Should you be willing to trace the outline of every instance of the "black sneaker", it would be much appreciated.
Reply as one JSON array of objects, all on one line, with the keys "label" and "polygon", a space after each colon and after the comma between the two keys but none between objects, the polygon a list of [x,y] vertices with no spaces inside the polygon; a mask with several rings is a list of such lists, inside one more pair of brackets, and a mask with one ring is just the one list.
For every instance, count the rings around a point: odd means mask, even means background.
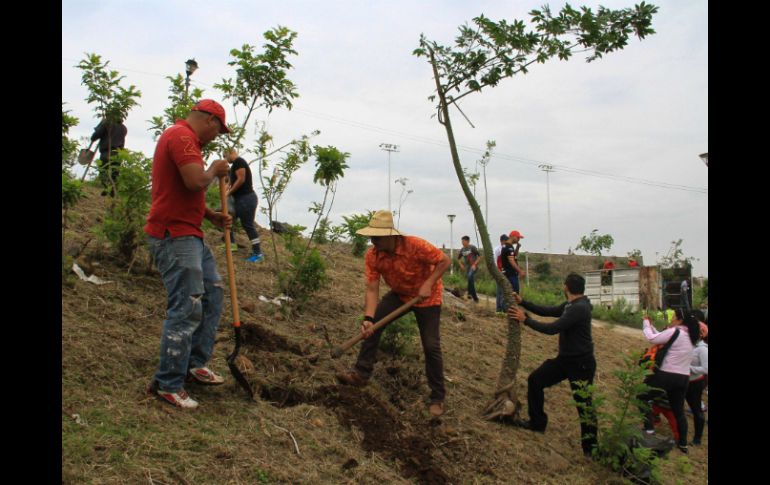
[{"label": "black sneaker", "polygon": [[687,454],[688,452],[688,447],[685,445],[677,445],[678,448],[682,453]]}]

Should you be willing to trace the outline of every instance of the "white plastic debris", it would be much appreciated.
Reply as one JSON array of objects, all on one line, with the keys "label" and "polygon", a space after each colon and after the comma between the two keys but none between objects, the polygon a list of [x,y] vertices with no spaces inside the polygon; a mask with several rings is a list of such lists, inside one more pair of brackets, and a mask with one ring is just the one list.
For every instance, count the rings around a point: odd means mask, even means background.
[{"label": "white plastic debris", "polygon": [[86,276],[84,271],[76,264],[78,263],[73,263],[73,270],[78,276],[81,280],[90,282],[97,285],[101,285],[111,283],[111,281],[107,281],[100,278],[94,275]]},{"label": "white plastic debris", "polygon": [[286,301],[289,302],[293,299],[289,297],[284,295],[281,295],[271,300],[263,295],[260,295],[258,298],[259,300],[264,302],[273,304],[278,306],[282,306],[282,301]]}]

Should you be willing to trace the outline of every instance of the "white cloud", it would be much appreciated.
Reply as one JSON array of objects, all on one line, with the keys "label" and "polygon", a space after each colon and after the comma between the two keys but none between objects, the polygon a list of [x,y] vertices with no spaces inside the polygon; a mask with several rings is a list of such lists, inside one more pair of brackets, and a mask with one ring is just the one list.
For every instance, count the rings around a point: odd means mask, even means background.
[{"label": "white cloud", "polygon": [[[523,18],[542,1],[329,2],[177,1],[82,2],[72,0],[62,3],[62,99],[81,123],[71,131],[74,137],[89,136],[96,123],[75,65],[85,52],[98,52],[142,91],[141,105],[129,114],[127,146],[151,156],[155,147],[146,120],[161,113],[167,104],[168,76],[183,73],[184,60],[194,56],[201,67],[190,80],[213,99],[221,96],[211,85],[233,75],[228,51],[245,43],[262,46],[262,32],[281,24],[299,32],[290,77],[298,86],[300,95],[293,111],[261,112],[278,144],[317,128],[323,132],[312,143],[334,146],[351,153],[347,174],[341,182],[332,217],[339,224],[341,215],[387,205],[387,154],[377,147],[382,142],[399,144],[401,152],[392,154],[392,178],[408,177],[413,190],[404,207],[400,227],[440,245],[449,243],[448,213],[455,213],[454,238],[473,231],[472,218],[454,173],[443,127],[431,118],[433,106],[427,99],[433,88],[431,72],[424,60],[411,56],[421,34],[448,45],[455,36],[457,26],[482,13],[493,19]],[[483,150],[487,139],[497,140],[496,154],[488,168],[490,230],[494,244],[498,234],[516,228],[525,235],[525,248],[537,252],[547,246],[545,175],[537,166],[538,162],[693,187],[708,187],[708,171],[697,155],[708,150],[708,7],[706,1],[654,1],[661,7],[652,24],[658,33],[642,41],[632,39],[624,50],[587,65],[579,54],[568,62],[552,61],[464,100],[461,107],[475,125],[474,129],[455,111],[452,119],[459,145]],[[700,258],[695,267],[697,274],[708,274],[707,218],[708,204],[706,195],[557,171],[551,174],[551,221],[553,250],[564,253],[594,228],[615,237],[612,253],[620,255],[639,247],[647,263],[655,262],[655,252],[665,253],[671,241],[683,237],[685,254]],[[321,188],[313,185],[311,161],[297,175],[284,198],[278,218],[306,225],[313,224],[306,207],[323,196]],[[473,167],[480,154],[461,151],[463,165]],[[610,8],[628,8],[635,2],[616,0],[601,3]],[[393,200],[397,200],[401,186],[392,184]],[[233,117],[232,107],[225,103],[229,118]],[[503,155],[529,159],[513,161]]]}]

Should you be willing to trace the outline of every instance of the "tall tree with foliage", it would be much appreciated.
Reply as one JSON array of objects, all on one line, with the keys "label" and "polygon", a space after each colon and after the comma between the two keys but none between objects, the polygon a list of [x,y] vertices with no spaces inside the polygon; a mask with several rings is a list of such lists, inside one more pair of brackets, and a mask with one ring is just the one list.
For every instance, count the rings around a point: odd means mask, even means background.
[{"label": "tall tree with foliage", "polygon": [[101,237],[109,241],[122,262],[126,263],[130,271],[136,257],[137,250],[144,239],[144,227],[151,202],[151,193],[149,181],[152,167],[152,159],[146,157],[142,152],[119,149],[116,157],[122,167],[120,178],[121,182],[117,187],[115,199],[105,215],[101,226],[96,228],[96,233]]},{"label": "tall tree with foliage", "polygon": [[[316,170],[313,181],[326,188],[322,203],[313,203],[310,211],[316,213],[317,217],[304,249],[297,245],[292,234],[287,239],[287,248],[292,254],[289,261],[292,272],[289,278],[279,276],[283,292],[294,299],[292,306],[296,310],[301,309],[312,294],[319,289],[326,280],[325,271],[325,265],[317,249],[309,249],[328,203],[328,209],[325,216],[327,220],[332,207],[337,183],[344,175],[344,170],[349,167],[345,162],[350,154],[339,150],[332,146],[323,147],[314,145],[313,150],[316,160]],[[332,199],[329,203],[329,194],[332,194]]]},{"label": "tall tree with foliage", "polygon": [[596,256],[601,256],[602,251],[610,249],[614,243],[614,239],[610,234],[598,235],[598,229],[593,229],[589,235],[581,237],[580,241],[574,250],[581,250]]},{"label": "tall tree with foliage", "polygon": [[[631,34],[641,39],[655,32],[651,27],[652,17],[658,8],[643,2],[633,8],[612,11],[601,6],[596,13],[584,6],[578,11],[567,5],[555,16],[547,5],[540,10],[531,10],[530,15],[534,30],[527,31],[525,23],[519,20],[495,22],[481,15],[473,19],[473,24],[461,26],[453,47],[444,46],[421,35],[419,46],[414,52],[417,57],[426,57],[432,69],[436,87],[435,94],[428,98],[433,102],[438,101],[436,108],[439,122],[446,130],[452,160],[458,180],[474,215],[485,248],[492,248],[483,214],[465,179],[451,122],[449,108],[454,107],[465,117],[457,102],[466,96],[495,86],[504,79],[528,72],[527,68],[534,63],[543,63],[552,58],[569,59],[575,51],[589,51],[588,62],[625,47]],[[521,342],[521,324],[509,317],[507,346],[493,399],[484,411],[485,419],[494,419],[517,416],[520,408],[515,383],[520,360]],[[510,284],[497,268],[490,251],[484,251],[484,260],[489,272],[499,284],[506,288],[504,295],[506,306],[515,305]]]},{"label": "tall tree with foliage", "polygon": [[255,46],[244,44],[240,50],[235,48],[230,51],[232,59],[227,65],[236,67],[236,78],[224,79],[213,87],[223,92],[225,100],[231,100],[237,121],[237,106],[246,107],[246,115],[235,138],[231,140],[230,147],[241,148],[241,138],[245,135],[247,125],[253,113],[260,108],[266,108],[270,114],[275,108],[285,107],[290,110],[293,106],[291,100],[298,97],[295,84],[287,78],[288,71],[293,67],[288,59],[290,55],[298,55],[292,45],[298,34],[285,27],[279,26],[263,33],[263,37],[267,41],[263,46],[263,52],[258,54]]},{"label": "tall tree with foliage", "polygon": [[671,245],[667,254],[661,257],[658,262],[659,265],[664,268],[675,268],[675,269],[692,267],[692,262],[699,260],[694,257],[689,257],[685,256],[681,246],[683,242],[683,239],[679,239],[671,242]]},{"label": "tall tree with foliage", "polygon": [[[336,194],[337,181],[344,176],[344,170],[349,167],[345,162],[351,153],[344,152],[340,152],[337,148],[332,146],[323,147],[315,145],[313,150],[316,158],[316,165],[317,169],[314,175],[313,181],[325,188],[324,198],[320,205],[317,204],[310,210],[318,215],[308,240],[308,247],[309,247],[319,223],[323,216],[324,209],[326,209],[326,219],[328,219]],[[327,209],[327,201],[330,193],[333,195]]]},{"label": "tall tree with foliage", "polygon": [[[312,148],[309,143],[310,137],[306,135],[287,144],[289,148],[288,152],[282,153],[282,158],[272,166],[269,157],[279,151],[277,149],[269,152],[272,142],[272,136],[262,129],[257,140],[256,151],[258,158],[259,179],[266,207],[263,206],[261,210],[267,215],[272,228],[273,221],[277,221],[278,215],[277,208],[279,202],[286,190],[294,174],[302,165],[308,161],[312,154]],[[273,229],[270,233],[274,256],[275,274],[279,274],[281,267]],[[315,131],[310,135],[315,137],[319,132]]]},{"label": "tall tree with foliage", "polygon": [[[169,76],[165,77],[171,82],[168,98],[170,102],[169,106],[164,110],[162,115],[153,117],[149,120],[150,126],[149,130],[153,132],[153,139],[156,140],[166,129],[175,124],[177,119],[186,119],[195,104],[203,98],[204,89],[195,87],[189,93],[185,93],[185,79],[180,73],[173,77]],[[230,132],[219,136],[201,148],[202,157],[205,161],[213,154],[221,154],[225,146],[234,146],[239,139],[244,136],[244,129],[236,123],[227,123]],[[211,186],[218,187],[217,183]]]},{"label": "tall tree with foliage", "polygon": [[[108,138],[110,142],[107,153],[111,153],[112,125],[124,121],[127,117],[130,110],[137,105],[141,94],[133,84],[126,88],[119,84],[126,76],[120,76],[118,71],[108,69],[109,61],[103,61],[100,55],[86,53],[86,56],[76,67],[82,71],[81,83],[88,89],[89,94],[85,101],[90,104],[95,104],[94,111],[101,120],[108,123]],[[114,187],[115,182],[112,178],[111,171],[107,171]],[[83,176],[84,179],[90,165],[90,163]]]}]

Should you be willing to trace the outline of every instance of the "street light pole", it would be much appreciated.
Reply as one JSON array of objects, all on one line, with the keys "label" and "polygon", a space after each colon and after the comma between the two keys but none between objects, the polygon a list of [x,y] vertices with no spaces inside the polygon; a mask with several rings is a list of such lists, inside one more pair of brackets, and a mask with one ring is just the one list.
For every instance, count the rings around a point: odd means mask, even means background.
[{"label": "street light pole", "polygon": [[185,64],[186,66],[185,94],[185,101],[188,100],[189,80],[190,77],[199,67],[197,63],[194,59],[188,59]]},{"label": "street light pole", "polygon": [[450,225],[450,274],[452,275],[454,274],[453,269],[453,264],[454,260],[453,255],[453,229],[452,227],[453,221],[456,216],[457,215],[451,214],[447,215],[448,219],[449,217]]},{"label": "street light pole", "polygon": [[548,234],[548,252],[551,253],[552,252],[551,239],[551,226],[550,203],[550,194],[549,173],[555,170],[552,165],[542,164],[538,166],[542,170],[546,172],[547,182],[547,212]]},{"label": "street light pole", "polygon": [[398,152],[398,145],[383,143],[378,146],[383,150],[388,151],[388,208],[392,214],[391,197],[391,189],[390,185],[391,175],[391,163],[390,152]]}]

